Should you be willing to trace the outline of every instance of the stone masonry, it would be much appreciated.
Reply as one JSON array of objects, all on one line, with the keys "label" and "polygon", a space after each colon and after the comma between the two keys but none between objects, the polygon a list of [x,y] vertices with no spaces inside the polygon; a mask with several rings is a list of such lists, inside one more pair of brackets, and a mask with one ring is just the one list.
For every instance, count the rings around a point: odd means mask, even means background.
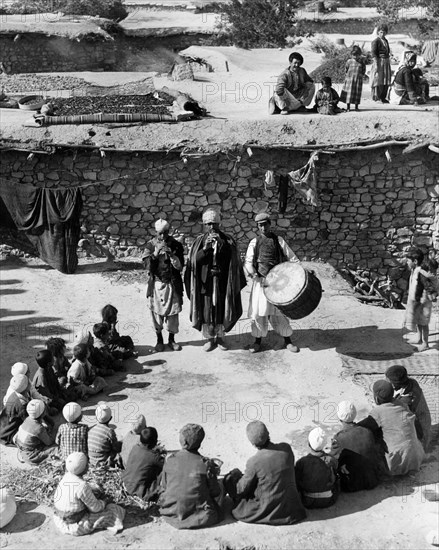
[{"label": "stone masonry", "polygon": [[338,266],[347,265],[369,269],[382,275],[389,275],[402,290],[406,287],[402,258],[409,245],[439,249],[439,156],[425,149],[403,155],[399,146],[390,149],[391,161],[385,157],[385,148],[362,152],[320,154],[317,164],[318,193],[321,203],[320,207],[307,206],[293,188],[289,189],[288,204],[285,214],[279,214],[277,186],[266,187],[264,181],[265,171],[271,168],[277,176],[307,164],[309,153],[276,149],[262,150],[254,148],[252,157],[243,156],[239,163],[235,154],[220,154],[196,158],[190,156],[185,163],[178,154],[107,152],[103,158],[97,151],[63,150],[51,155],[36,155],[28,160],[27,153],[12,151],[3,152],[1,161],[3,179],[13,182],[53,188],[88,184],[83,189],[84,206],[82,214],[83,236],[100,244],[118,257],[141,257],[144,245],[153,233],[153,223],[159,216],[168,219],[174,232],[188,245],[202,231],[201,214],[207,206],[221,208],[223,229],[236,237],[242,253],[256,233],[253,213],[268,208],[272,213],[276,231],[284,236],[301,259],[320,259]]}]

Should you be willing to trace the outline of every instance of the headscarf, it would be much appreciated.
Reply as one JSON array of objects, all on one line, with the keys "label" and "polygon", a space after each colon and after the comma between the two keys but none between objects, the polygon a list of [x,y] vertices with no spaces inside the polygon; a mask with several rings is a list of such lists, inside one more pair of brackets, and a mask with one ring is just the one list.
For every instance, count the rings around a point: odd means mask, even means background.
[{"label": "headscarf", "polygon": [[204,439],[205,435],[204,429],[200,425],[196,424],[186,424],[180,431],[179,441],[183,449],[190,451],[194,450],[198,450],[201,444]]},{"label": "headscarf", "polygon": [[158,232],[162,232],[166,230],[169,230],[170,225],[169,224],[167,221],[161,218],[155,222],[155,230]]},{"label": "headscarf", "polygon": [[65,463],[67,471],[75,475],[80,475],[85,472],[88,464],[88,459],[86,454],[82,452],[74,452],[67,456]]},{"label": "headscarf", "polygon": [[404,61],[406,65],[412,60],[414,60],[416,63],[417,57],[417,56],[415,52],[408,50],[410,51],[406,51],[404,55]]},{"label": "headscarf", "polygon": [[266,426],[262,421],[254,420],[248,424],[246,430],[247,436],[250,442],[256,447],[261,447],[265,445],[269,438],[269,434],[268,430]]},{"label": "headscarf", "polygon": [[93,341],[93,337],[90,331],[88,330],[84,331],[80,330],[75,336],[75,340],[74,345],[83,344],[89,345],[94,342]]},{"label": "headscarf", "polygon": [[80,405],[74,402],[68,402],[63,408],[62,413],[66,421],[71,423],[78,419],[81,415],[82,413],[82,409]]},{"label": "headscarf", "polygon": [[141,434],[142,430],[146,428],[146,420],[144,415],[143,414],[139,414],[134,420],[131,425],[131,431],[136,434]]},{"label": "headscarf", "polygon": [[27,404],[28,400],[23,394],[29,385],[29,380],[27,376],[23,374],[19,374],[12,377],[8,388],[6,393],[3,399],[3,405],[5,406],[12,394],[15,394],[18,398],[23,404]]},{"label": "headscarf", "polygon": [[375,402],[379,405],[392,402],[394,392],[392,384],[386,380],[379,380],[374,383],[373,387],[373,391]]},{"label": "headscarf", "polygon": [[28,365],[22,362],[16,362],[11,368],[11,376],[15,376],[19,374],[28,375],[29,369]]},{"label": "headscarf", "polygon": [[387,369],[385,375],[387,379],[393,386],[398,387],[398,388],[408,382],[408,375],[407,371],[405,367],[401,365],[393,365]]},{"label": "headscarf", "polygon": [[37,419],[41,417],[44,413],[46,408],[44,403],[42,400],[38,399],[32,399],[27,405],[26,410],[27,412],[29,417],[36,420]]},{"label": "headscarf", "polygon": [[311,449],[317,452],[322,451],[325,446],[326,442],[326,436],[324,431],[319,427],[312,429],[308,437],[308,442]]},{"label": "headscarf", "polygon": [[355,407],[352,402],[346,400],[339,403],[337,407],[337,413],[339,420],[348,423],[352,423],[356,416],[357,412]]},{"label": "headscarf", "polygon": [[220,223],[221,219],[219,211],[212,208],[209,208],[203,213],[202,220],[204,224],[211,223]]}]

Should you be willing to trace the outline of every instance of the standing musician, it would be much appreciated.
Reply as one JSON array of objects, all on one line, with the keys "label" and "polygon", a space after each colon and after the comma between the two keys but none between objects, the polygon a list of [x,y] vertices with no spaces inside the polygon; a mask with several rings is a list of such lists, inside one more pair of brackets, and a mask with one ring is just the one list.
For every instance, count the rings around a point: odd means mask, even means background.
[{"label": "standing musician", "polygon": [[169,223],[161,218],[155,222],[156,236],[146,244],[145,256],[143,259],[145,268],[148,272],[147,297],[154,327],[157,337],[157,342],[155,348],[157,352],[165,351],[162,333],[164,325],[169,333],[168,347],[174,351],[181,351],[181,345],[175,342],[175,335],[179,330],[179,321],[178,314],[182,311],[183,287],[181,273],[184,263],[183,245],[169,235]]},{"label": "standing musician", "polygon": [[282,237],[276,235],[271,229],[270,215],[266,212],[260,212],[255,218],[259,232],[259,236],[251,240],[247,250],[245,262],[245,269],[253,281],[250,298],[248,315],[251,319],[251,332],[255,340],[250,349],[251,354],[261,351],[261,338],[267,336],[269,320],[275,332],[284,337],[285,347],[292,352],[299,352],[299,348],[292,343],[290,338],[293,332],[288,319],[281,311],[267,300],[264,293],[265,278],[270,270],[277,265],[285,261],[298,262],[300,261]]},{"label": "standing musician", "polygon": [[217,346],[222,350],[229,349],[223,339],[225,334],[231,330],[242,314],[242,306],[240,292],[246,283],[236,244],[232,237],[219,230],[220,218],[219,212],[213,209],[209,209],[204,212],[202,219],[207,232],[196,238],[190,250],[185,275],[185,285],[187,295],[190,300],[190,318],[193,327],[202,332],[203,337],[207,340],[203,347],[204,351],[209,352]]}]

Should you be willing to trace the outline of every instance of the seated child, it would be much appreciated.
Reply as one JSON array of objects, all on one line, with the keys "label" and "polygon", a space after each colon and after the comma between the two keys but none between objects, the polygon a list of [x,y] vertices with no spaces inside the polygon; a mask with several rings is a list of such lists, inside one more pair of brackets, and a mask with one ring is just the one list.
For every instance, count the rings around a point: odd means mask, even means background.
[{"label": "seated child", "polygon": [[323,77],[321,82],[322,88],[317,92],[315,100],[314,110],[321,114],[328,115],[334,115],[340,113],[341,109],[337,105],[340,99],[338,94],[335,89],[332,88],[332,81],[330,77]]},{"label": "seated child", "polygon": [[315,428],[309,433],[308,444],[311,452],[298,460],[295,468],[297,487],[301,494],[303,505],[307,508],[325,508],[331,506],[336,502],[339,492],[339,486],[336,473],[337,467],[337,461],[323,451],[327,440],[325,433],[321,428]]},{"label": "seated child", "polygon": [[387,369],[385,375],[388,381],[392,384],[394,392],[393,398],[406,405],[411,412],[416,415],[415,426],[418,438],[421,442],[426,452],[430,442],[431,430],[431,416],[429,408],[422,389],[415,379],[408,377],[408,373],[404,366],[400,365],[393,365]]},{"label": "seated child", "polygon": [[55,373],[52,367],[54,361],[52,353],[47,350],[40,350],[36,356],[36,361],[39,367],[34,376],[33,380],[33,384],[37,391],[49,399],[49,406],[55,408],[58,413],[66,403],[66,398]]},{"label": "seated child", "polygon": [[3,401],[4,405],[0,414],[0,443],[7,445],[13,445],[13,438],[21,425],[27,417],[26,407],[31,399],[27,389],[29,385],[29,381],[26,375],[21,374],[12,377],[5,397]]},{"label": "seated child", "polygon": [[107,466],[112,467],[120,464],[120,458],[118,454],[121,448],[121,444],[117,439],[114,429],[109,427],[109,423],[112,418],[112,412],[109,406],[103,403],[97,405],[95,413],[96,419],[98,423],[89,430],[88,435],[88,448],[90,463],[91,466]]},{"label": "seated child", "polygon": [[98,368],[97,373],[103,376],[114,374],[114,371],[124,370],[123,364],[121,359],[116,359],[112,353],[108,344],[109,336],[109,327],[107,323],[96,323],[93,327],[93,332],[94,338],[93,349],[91,353],[91,362]]},{"label": "seated child", "polygon": [[[11,374],[13,377],[17,375],[25,375],[29,381],[27,389],[27,392],[29,396],[28,400],[33,399],[39,399],[43,401],[47,405],[49,406],[50,398],[38,392],[34,385],[30,379],[30,370],[27,364],[20,362],[18,362],[11,366]],[[57,414],[57,410],[48,411],[51,414]],[[4,404],[8,397],[8,392],[3,399]]]},{"label": "seated child", "polygon": [[22,461],[32,465],[35,465],[40,463],[53,453],[53,439],[49,432],[49,428],[43,419],[46,408],[44,402],[40,400],[33,399],[27,405],[26,409],[28,416],[20,426],[17,433],[14,438],[14,443],[20,449],[19,457]]},{"label": "seated child", "polygon": [[66,352],[66,344],[64,339],[56,337],[50,337],[45,343],[46,349],[52,353],[54,359],[54,363],[52,367],[57,377],[60,384],[63,389],[67,384],[67,372],[70,367],[70,364],[65,354]]},{"label": "seated child", "polygon": [[67,374],[69,386],[73,387],[77,394],[81,399],[88,398],[85,396],[96,394],[103,390],[107,385],[104,379],[95,375],[93,368],[88,359],[90,355],[90,351],[87,344],[76,344],[73,349],[73,354],[74,360]]},{"label": "seated child", "polygon": [[132,423],[131,429],[124,437],[122,441],[121,456],[123,464],[126,467],[128,460],[129,455],[133,447],[140,442],[140,432],[147,427],[146,422],[145,415],[139,414]]},{"label": "seated child", "polygon": [[160,476],[164,462],[164,457],[156,447],[158,440],[157,429],[150,427],[142,430],[140,436],[140,441],[132,449],[124,470],[121,475],[126,490],[128,494],[137,496],[147,501],[156,500],[158,496]]},{"label": "seated child", "polygon": [[84,424],[80,424],[82,417],[82,409],[80,405],[71,401],[65,405],[62,412],[65,419],[66,423],[59,426],[55,441],[59,448],[59,454],[61,458],[65,460],[72,452],[82,452],[88,455],[88,427]]},{"label": "seated child", "polygon": [[88,470],[88,458],[83,452],[74,452],[66,458],[66,472],[58,485],[54,495],[54,522],[60,533],[76,536],[87,535],[98,529],[106,529],[115,534],[123,529],[123,520],[125,516],[125,509],[114,503],[107,504],[105,500],[96,499],[91,485],[84,481],[83,476]]},{"label": "seated child", "polygon": [[110,350],[116,358],[119,358],[124,360],[134,356],[135,358],[138,354],[134,350],[134,342],[130,336],[120,336],[116,328],[118,311],[114,306],[107,304],[102,310],[102,321],[107,323],[109,326],[109,338],[108,343]]}]

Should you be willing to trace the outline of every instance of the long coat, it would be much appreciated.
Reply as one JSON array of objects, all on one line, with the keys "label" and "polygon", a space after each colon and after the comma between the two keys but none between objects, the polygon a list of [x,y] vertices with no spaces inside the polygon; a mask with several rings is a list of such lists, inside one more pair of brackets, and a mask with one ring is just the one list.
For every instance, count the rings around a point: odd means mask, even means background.
[{"label": "long coat", "polygon": [[178,529],[191,529],[207,527],[214,525],[222,519],[221,511],[215,499],[222,493],[216,476],[209,467],[209,460],[202,456],[196,451],[182,450],[169,456],[165,463],[162,473],[161,485],[163,490],[159,500],[160,513],[168,523]]},{"label": "long coat", "polygon": [[296,486],[294,466],[295,460],[290,445],[286,443],[270,444],[265,448],[259,449],[255,455],[248,460],[244,475],[237,484],[237,496],[241,499],[232,512],[233,516],[237,519],[245,522],[275,525],[284,525],[296,523],[306,517],[306,513]]}]

